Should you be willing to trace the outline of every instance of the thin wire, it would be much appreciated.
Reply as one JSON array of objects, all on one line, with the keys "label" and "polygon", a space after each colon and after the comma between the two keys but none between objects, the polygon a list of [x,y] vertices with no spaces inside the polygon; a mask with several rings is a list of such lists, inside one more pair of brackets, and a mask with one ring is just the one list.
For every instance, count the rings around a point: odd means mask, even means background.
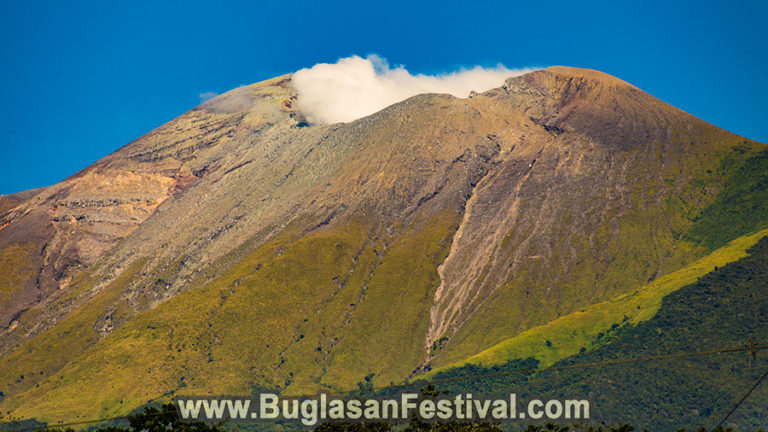
[{"label": "thin wire", "polygon": [[768,375],[768,371],[766,371],[755,383],[749,390],[733,407],[726,415],[718,424],[715,429],[720,428],[725,422],[737,409],[749,396],[760,384]]}]

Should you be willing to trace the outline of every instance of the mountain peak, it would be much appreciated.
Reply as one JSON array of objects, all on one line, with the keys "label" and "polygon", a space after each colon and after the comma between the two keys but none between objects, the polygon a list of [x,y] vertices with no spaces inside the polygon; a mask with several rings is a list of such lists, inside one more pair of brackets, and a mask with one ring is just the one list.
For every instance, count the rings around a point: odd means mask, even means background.
[{"label": "mountain peak", "polygon": [[605,85],[627,87],[635,87],[630,84],[614,76],[604,72],[592,69],[564,66],[553,66],[537,71],[532,72],[532,74],[539,73],[545,73],[568,79],[581,79],[600,82]]},{"label": "mountain peak", "polygon": [[196,109],[204,110],[215,113],[231,113],[243,111],[253,108],[260,100],[269,99],[274,99],[280,102],[290,97],[291,93],[290,81],[291,75],[286,73],[285,75],[280,76],[252,84],[239,87],[217,96],[199,105]]},{"label": "mountain peak", "polygon": [[601,101],[602,97],[618,92],[635,98],[638,93],[645,94],[645,93],[628,83],[611,75],[596,70],[561,66],[554,66],[538,70],[519,76],[507,79],[503,87],[507,91],[512,90],[517,93],[528,93],[535,91],[545,98],[555,100],[572,99],[576,97],[590,97],[593,103],[606,102]]},{"label": "mountain peak", "polygon": [[[45,419],[98,414],[104,400],[126,400],[107,409],[117,414],[181,389],[199,393],[244,392],[259,386],[297,392],[345,388],[374,376],[378,383],[401,382],[416,372],[455,363],[532,327],[632,291],[693,257],[684,235],[730,177],[718,167],[737,167],[757,146],[690,116],[607,74],[585,69],[554,67],[508,79],[503,86],[466,98],[424,93],[354,122],[302,127],[289,75],[238,88],[211,100],[151,132],[67,180],[29,196],[4,197],[0,202],[0,267],[16,269],[0,279],[0,387],[6,395],[0,408]],[[83,406],[61,404],[78,389],[101,389],[84,393]],[[154,375],[140,375],[119,364],[150,364]]]}]

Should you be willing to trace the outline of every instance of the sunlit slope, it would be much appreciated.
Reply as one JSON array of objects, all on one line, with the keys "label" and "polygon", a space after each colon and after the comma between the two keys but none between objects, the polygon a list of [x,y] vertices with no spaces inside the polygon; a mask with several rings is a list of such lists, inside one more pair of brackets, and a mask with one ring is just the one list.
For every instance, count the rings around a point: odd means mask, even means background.
[{"label": "sunlit slope", "polygon": [[6,402],[20,415],[45,419],[69,418],[75,413],[87,417],[117,414],[136,407],[147,401],[175,394],[246,394],[257,388],[288,389],[288,393],[311,391],[319,387],[345,388],[375,373],[377,381],[399,380],[411,372],[410,368],[421,361],[420,349],[428,322],[422,311],[428,309],[437,278],[435,268],[445,254],[451,231],[452,218],[440,215],[411,227],[380,258],[376,254],[383,244],[368,241],[368,227],[350,223],[343,228],[309,234],[297,240],[286,234],[260,248],[224,276],[185,296],[178,296],[138,316],[37,386]]},{"label": "sunlit slope", "polygon": [[601,342],[604,337],[610,337],[612,331],[626,325],[636,325],[653,317],[658,311],[665,296],[695,282],[700,278],[718,268],[747,256],[747,250],[768,234],[768,230],[763,230],[754,234],[741,237],[716,250],[710,254],[680,269],[665,275],[633,292],[623,295],[611,300],[592,305],[582,310],[564,316],[542,326],[535,327],[485,350],[461,362],[425,374],[419,378],[428,379],[441,371],[470,364],[475,364],[487,367],[502,364],[510,360],[533,358],[539,360],[539,367],[545,368],[560,360],[590,349]]},{"label": "sunlit slope", "polygon": [[[530,74],[507,83],[507,94],[498,94],[498,103],[521,104],[533,122],[549,132],[549,138],[537,150],[528,128],[520,127],[520,144],[536,150],[525,160],[503,161],[478,184],[467,204],[464,219],[454,239],[451,251],[440,269],[442,283],[436,293],[427,340],[431,366],[436,368],[458,362],[522,332],[593,304],[630,292],[711,252],[711,246],[685,236],[744,163],[766,147],[746,140],[732,140],[723,132],[663,103],[622,82],[590,71],[553,68],[551,74]],[[527,98],[544,93],[541,105]],[[728,241],[746,233],[723,237]]]},{"label": "sunlit slope", "polygon": [[[768,339],[768,316],[764,312],[768,307],[768,237],[764,237],[747,251],[747,256],[718,268],[686,286],[664,297],[656,314],[648,320],[618,327],[607,335],[594,347],[554,363],[553,367],[536,373],[519,373],[540,368],[536,359],[516,360],[490,367],[471,364],[433,374],[441,390],[479,395],[513,391],[521,400],[542,399],[585,399],[590,401],[590,419],[595,422],[628,423],[644,430],[694,430],[703,426],[711,431],[766,371],[762,349],[753,357],[749,350],[751,341],[764,346]],[[758,430],[768,422],[768,413],[764,408],[768,399],[768,392],[758,386],[729,418],[725,426],[733,430]],[[678,356],[682,353],[698,355]]]},{"label": "sunlit slope", "polygon": [[[765,146],[729,133],[686,114],[617,79],[595,71],[556,67],[509,79],[502,87],[465,99],[442,95],[420,95],[348,124],[307,126],[295,111],[289,76],[232,91],[135,141],[84,172],[125,188],[124,197],[140,196],[144,180],[121,174],[126,170],[161,171],[161,199],[93,261],[83,262],[60,288],[14,315],[14,323],[0,330],[0,410],[48,420],[124,413],[146,402],[179,394],[246,394],[262,386],[290,394],[402,382],[433,368],[445,367],[570,314],[634,293],[691,265],[732,240],[764,228],[761,167]],[[27,231],[47,232],[50,205],[67,208],[73,241],[98,226],[113,206],[82,199],[106,193],[83,174],[7,212],[0,247],[23,239]],[[24,264],[5,260],[22,272]],[[53,254],[58,245],[46,243]]]},{"label": "sunlit slope", "polygon": [[689,256],[705,255],[677,270],[664,274],[650,283],[630,292],[561,317],[542,326],[534,327],[454,364],[445,366],[424,375],[429,378],[439,371],[470,364],[486,366],[498,365],[514,359],[537,358],[542,366],[547,366],[559,360],[590,349],[617,328],[647,320],[655,315],[664,297],[724,265],[741,259],[757,241],[768,233],[768,172],[768,151],[764,150],[750,157],[740,165],[734,165],[734,159],[728,158],[723,161],[723,166],[733,170],[725,186],[711,204],[693,218],[694,223],[682,237],[672,259]]}]

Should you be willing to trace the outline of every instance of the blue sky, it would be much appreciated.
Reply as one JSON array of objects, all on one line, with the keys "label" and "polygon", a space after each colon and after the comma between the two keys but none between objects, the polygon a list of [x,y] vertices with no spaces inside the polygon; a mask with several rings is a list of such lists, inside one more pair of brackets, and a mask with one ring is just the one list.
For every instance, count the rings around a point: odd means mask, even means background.
[{"label": "blue sky", "polygon": [[221,91],[351,55],[377,54],[416,73],[438,73],[474,65],[492,66],[500,62],[511,68],[531,66],[565,65],[598,69],[625,80],[674,105],[716,125],[758,141],[768,142],[768,84],[768,2],[646,2],[630,5],[620,1],[601,2],[471,1],[412,2],[395,0],[384,2],[258,2],[58,1],[0,1],[0,194],[53,184],[74,173],[134,139],[199,104],[200,93]]}]

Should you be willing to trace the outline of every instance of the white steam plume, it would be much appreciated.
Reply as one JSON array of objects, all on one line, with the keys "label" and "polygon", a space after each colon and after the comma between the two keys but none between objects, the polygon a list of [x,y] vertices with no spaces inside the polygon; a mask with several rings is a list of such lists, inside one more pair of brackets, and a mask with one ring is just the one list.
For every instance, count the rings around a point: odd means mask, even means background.
[{"label": "white steam plume", "polygon": [[325,124],[339,122],[348,122],[374,113],[390,105],[421,93],[446,93],[459,97],[467,97],[472,90],[479,92],[501,86],[506,78],[524,74],[535,69],[508,69],[502,65],[492,68],[475,67],[450,73],[433,76],[418,74],[413,76],[402,65],[391,69],[384,59],[374,55],[370,55],[366,58],[355,56],[340,59],[334,64],[318,64],[310,68],[301,69],[293,74],[292,83],[297,93],[297,107],[309,122],[315,124]]},{"label": "white steam plume", "polygon": [[207,102],[209,100],[214,98],[220,94],[217,93],[209,91],[198,94],[201,103]]}]

